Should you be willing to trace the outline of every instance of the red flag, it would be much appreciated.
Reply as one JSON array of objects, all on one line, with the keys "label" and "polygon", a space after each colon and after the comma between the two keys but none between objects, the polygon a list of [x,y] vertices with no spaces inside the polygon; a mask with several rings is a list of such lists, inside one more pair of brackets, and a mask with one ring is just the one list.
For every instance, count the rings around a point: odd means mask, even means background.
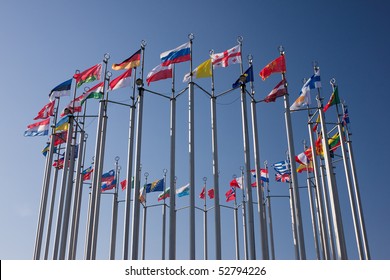
[{"label": "red flag", "polygon": [[204,199],[205,199],[205,187],[203,187],[201,193],[199,194],[199,198]]},{"label": "red flag", "polygon": [[271,102],[275,102],[276,98],[283,96],[287,93],[285,85],[286,84],[286,80],[284,79],[276,85],[272,91],[268,94],[264,100],[267,103]]},{"label": "red flag", "polygon": [[77,86],[78,87],[85,83],[91,82],[96,80],[100,80],[101,72],[102,68],[102,64],[100,63],[99,63],[82,72],[74,74],[73,78],[76,80]]},{"label": "red flag", "polygon": [[243,178],[241,177],[237,177],[239,178],[235,178],[230,182],[230,186],[232,187],[235,187],[242,188],[243,182]]},{"label": "red flag", "polygon": [[62,169],[64,166],[64,158],[60,158],[60,159],[54,161],[53,166],[54,167],[56,167],[58,169]]},{"label": "red flag", "polygon": [[42,119],[46,119],[53,115],[54,111],[54,108],[55,100],[52,101],[44,106],[38,113],[34,120]]},{"label": "red flag", "polygon": [[286,65],[284,55],[281,55],[281,56],[277,58],[271,62],[262,69],[259,74],[262,79],[264,80],[270,76],[271,74],[279,72],[285,72],[286,70]]},{"label": "red flag", "polygon": [[120,184],[123,191],[126,189],[127,184],[127,180],[126,179],[122,181],[121,180]]},{"label": "red flag", "polygon": [[63,131],[62,132],[53,134],[54,136],[54,146],[57,146],[61,144],[66,142],[67,136],[67,130]]},{"label": "red flag", "polygon": [[215,195],[214,194],[214,188],[212,188],[208,190],[208,195],[210,199],[213,199]]},{"label": "red flag", "polygon": [[236,196],[235,192],[235,188],[232,187],[232,188],[228,190],[225,194],[226,198],[226,202],[228,202],[232,200],[235,200]]},{"label": "red flag", "polygon": [[160,64],[151,70],[147,76],[146,80],[149,86],[151,84],[149,83],[156,81],[169,78],[172,78],[173,74],[172,68],[172,64],[171,64],[167,66],[163,66]]}]

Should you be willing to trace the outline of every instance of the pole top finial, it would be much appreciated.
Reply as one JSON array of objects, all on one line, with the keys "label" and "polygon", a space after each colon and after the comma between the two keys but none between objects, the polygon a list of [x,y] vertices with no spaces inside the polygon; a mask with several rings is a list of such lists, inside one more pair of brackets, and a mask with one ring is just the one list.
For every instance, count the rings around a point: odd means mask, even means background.
[{"label": "pole top finial", "polygon": [[190,40],[190,41],[194,40],[195,37],[193,33],[189,33],[188,36],[188,37]]},{"label": "pole top finial", "polygon": [[243,41],[243,38],[240,34],[238,37],[237,35],[237,41],[240,45]]},{"label": "pole top finial", "polygon": [[104,62],[107,63],[110,58],[110,54],[109,53],[105,53],[104,56]]},{"label": "pole top finial", "polygon": [[213,55],[214,54],[214,50],[212,49],[210,49],[209,52],[210,55]]},{"label": "pole top finial", "polygon": [[166,175],[168,171],[165,167],[163,170],[164,175]]},{"label": "pole top finial", "polygon": [[121,157],[117,156],[115,158],[115,162],[118,163],[118,162],[120,158]]},{"label": "pole top finial", "polygon": [[145,178],[148,178],[149,174],[150,173],[146,172],[144,174]]},{"label": "pole top finial", "polygon": [[88,139],[88,134],[86,132],[84,136],[85,140]]},{"label": "pole top finial", "polygon": [[207,181],[207,177],[203,177],[203,181],[206,182]]},{"label": "pole top finial", "polygon": [[107,71],[106,75],[106,79],[109,80],[111,78],[112,74],[112,73],[113,72]]},{"label": "pole top finial", "polygon": [[285,51],[284,47],[281,45],[278,46],[278,50],[282,56],[283,54],[284,56]]},{"label": "pole top finial", "polygon": [[337,85],[336,84],[336,80],[337,79],[333,78],[330,80],[330,84],[333,86]]},{"label": "pole top finial", "polygon": [[242,166],[240,166],[240,170],[243,171],[244,169],[244,167]]},{"label": "pole top finial", "polygon": [[145,48],[147,44],[148,43],[144,40],[141,40],[141,48]]},{"label": "pole top finial", "polygon": [[252,64],[253,60],[253,55],[251,54],[250,53],[247,57],[247,58],[249,62],[249,64]]},{"label": "pole top finial", "polygon": [[119,165],[117,168],[118,172],[119,171],[121,170],[121,166]]}]

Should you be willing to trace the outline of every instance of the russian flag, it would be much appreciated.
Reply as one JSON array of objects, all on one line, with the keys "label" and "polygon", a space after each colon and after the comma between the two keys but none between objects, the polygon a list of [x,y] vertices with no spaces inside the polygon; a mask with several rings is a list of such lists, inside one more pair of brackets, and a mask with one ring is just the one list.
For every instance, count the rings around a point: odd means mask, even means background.
[{"label": "russian flag", "polygon": [[190,42],[188,42],[174,49],[166,51],[160,54],[160,58],[162,62],[161,65],[163,66],[167,66],[171,64],[189,61],[191,57],[190,54]]}]

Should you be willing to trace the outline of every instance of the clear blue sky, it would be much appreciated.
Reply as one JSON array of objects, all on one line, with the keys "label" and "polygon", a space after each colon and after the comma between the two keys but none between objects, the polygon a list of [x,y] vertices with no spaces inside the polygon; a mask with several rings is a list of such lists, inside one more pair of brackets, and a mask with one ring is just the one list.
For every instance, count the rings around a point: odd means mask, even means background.
[{"label": "clear blue sky", "polygon": [[[386,172],[389,154],[386,143],[389,133],[387,128],[389,96],[387,90],[390,39],[387,35],[390,24],[388,15],[389,5],[386,1],[254,1],[199,1],[195,2],[146,0],[142,1],[45,1],[2,1],[0,18],[1,56],[0,78],[3,109],[0,121],[3,131],[0,143],[2,154],[0,161],[3,183],[0,199],[0,259],[32,259],[45,160],[41,153],[47,137],[24,137],[23,132],[39,110],[48,102],[48,94],[52,88],[71,77],[76,69],[83,70],[101,61],[105,53],[111,53],[110,63],[118,63],[139,49],[141,40],[147,40],[145,59],[145,75],[159,63],[159,54],[187,42],[189,33],[194,33],[193,56],[194,68],[206,59],[211,48],[220,53],[234,46],[238,35],[243,36],[244,69],[247,67],[246,55],[253,54],[254,60],[256,98],[264,98],[280,80],[280,75],[274,75],[264,82],[257,74],[266,64],[278,56],[277,46],[283,45],[286,51],[287,75],[291,102],[298,96],[303,80],[313,74],[312,62],[317,61],[321,69],[322,88],[321,93],[327,102],[331,92],[330,79],[334,77],[338,81],[340,97],[348,103],[351,122],[352,140],[371,255],[373,259],[390,259],[389,189]],[[145,95],[142,152],[142,173],[149,172],[149,181],[163,177],[163,168],[169,168],[169,103],[156,96]],[[244,165],[239,91],[219,99],[217,108],[220,169],[221,201],[233,174],[239,175],[240,167]],[[284,159],[287,146],[282,98],[273,104],[257,104],[261,162],[266,160],[271,164]],[[212,181],[210,117],[209,98],[198,90],[195,94],[196,164],[195,193],[200,194],[204,177],[208,177],[208,187]],[[128,108],[110,105],[106,152],[105,171],[113,168],[115,156],[119,156],[122,169],[126,168],[128,124]],[[276,259],[294,259],[288,200],[279,199],[273,205]],[[187,95],[177,100],[177,167],[178,187],[188,183],[188,129]],[[349,259],[358,258],[342,163],[337,163],[336,172]],[[161,208],[150,208],[148,213],[146,259],[160,259],[161,235]],[[103,194],[98,249],[98,259],[108,259],[111,197]],[[223,209],[223,258],[230,259],[235,258],[234,247],[233,213]],[[178,211],[177,258],[188,259],[188,210]],[[239,65],[232,65],[227,68],[218,68],[215,72],[215,92],[227,91],[239,75]],[[308,140],[306,112],[299,112],[292,115],[296,154],[302,151],[302,140]],[[307,258],[315,259],[306,190],[302,189],[301,196]],[[88,141],[86,166],[94,154],[94,139],[97,121],[92,119],[87,122]],[[78,253],[78,258],[82,260],[88,189],[85,185]],[[197,210],[196,258],[203,259],[202,214]],[[189,68],[188,62],[177,65],[176,78],[177,91],[186,86],[180,81]],[[119,211],[117,258],[121,258],[123,210],[121,203]],[[130,87],[112,92],[111,100],[128,102]],[[170,93],[170,80],[151,83],[150,89],[164,93]],[[271,194],[288,195],[287,185],[271,180]],[[212,212],[210,212],[209,256],[214,258]],[[177,198],[178,208],[188,205],[189,197]],[[196,80],[204,89],[210,89],[210,80]],[[157,202],[157,193],[148,196],[148,203]],[[97,112],[97,103],[90,102],[90,113]],[[329,110],[328,119],[335,119],[334,108]],[[299,185],[305,185],[305,175],[299,175]],[[256,240],[257,255],[261,255],[258,234]],[[70,97],[61,99],[62,107],[69,102]],[[257,211],[255,207],[255,227],[258,232]],[[203,201],[197,198],[196,205],[202,207]],[[120,199],[125,196],[120,190]]]}]

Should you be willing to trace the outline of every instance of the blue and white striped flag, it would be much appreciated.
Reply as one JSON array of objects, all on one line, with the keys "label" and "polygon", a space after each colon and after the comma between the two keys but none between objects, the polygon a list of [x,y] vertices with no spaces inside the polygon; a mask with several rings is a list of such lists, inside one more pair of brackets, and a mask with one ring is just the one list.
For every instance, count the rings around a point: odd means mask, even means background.
[{"label": "blue and white striped flag", "polygon": [[274,168],[277,173],[282,174],[288,174],[292,173],[290,171],[289,163],[286,161],[281,161],[274,164],[273,165]]}]

